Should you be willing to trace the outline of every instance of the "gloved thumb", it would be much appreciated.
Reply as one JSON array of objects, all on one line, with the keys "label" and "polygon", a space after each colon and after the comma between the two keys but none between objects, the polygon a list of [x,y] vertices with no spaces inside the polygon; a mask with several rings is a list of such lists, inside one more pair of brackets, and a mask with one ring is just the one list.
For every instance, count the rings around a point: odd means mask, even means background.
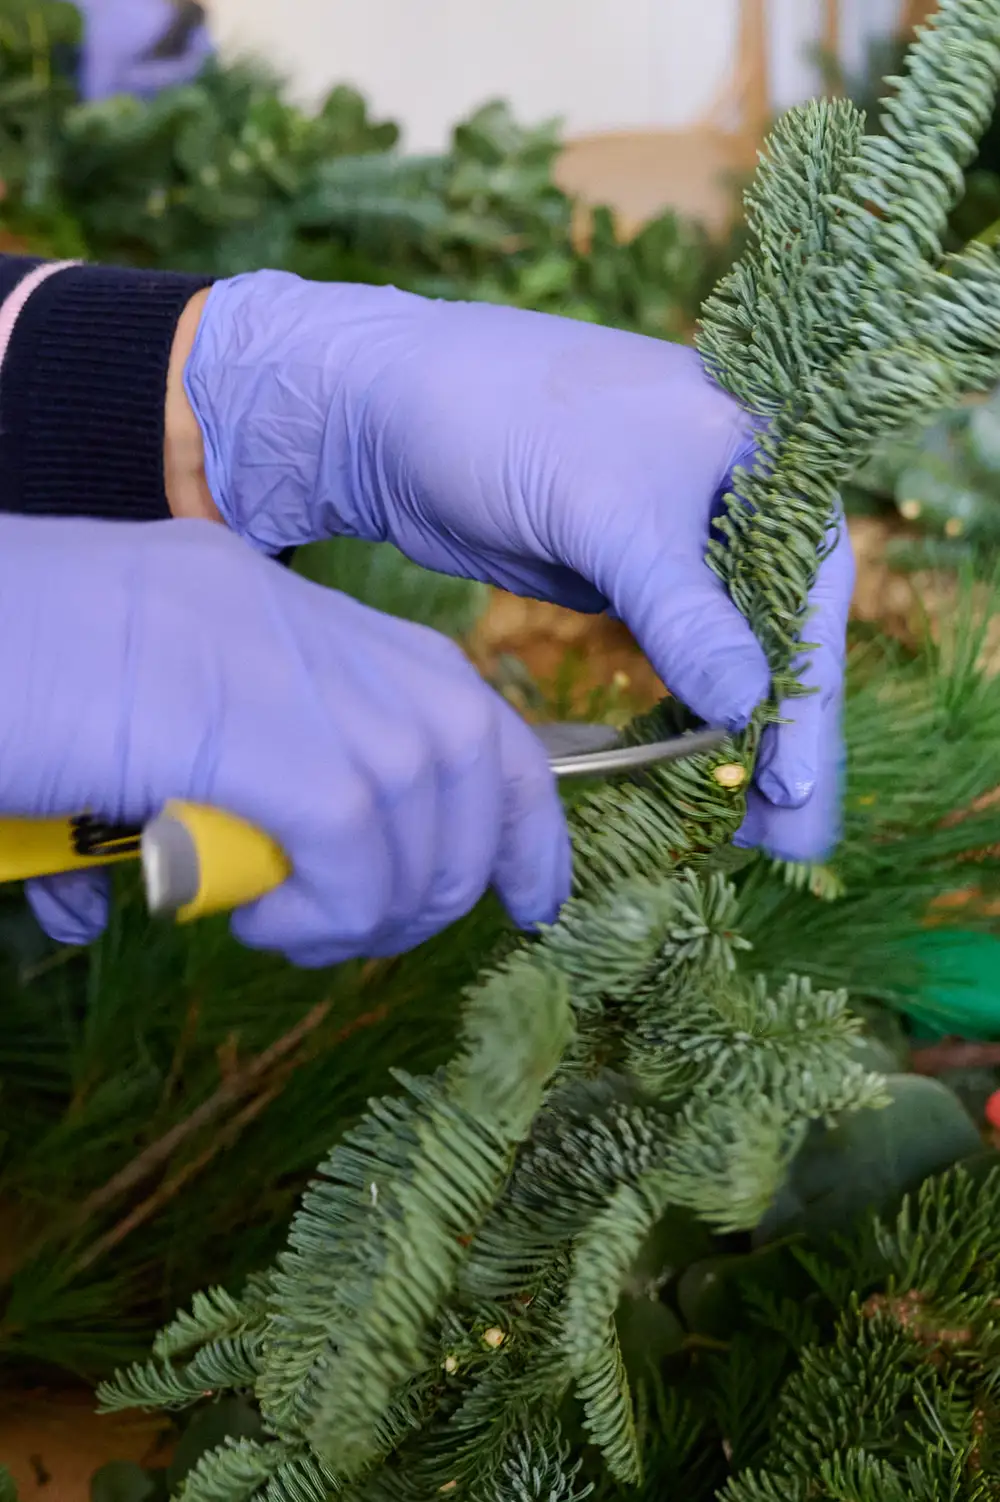
[{"label": "gloved thumb", "polygon": [[86,945],[98,939],[107,925],[110,908],[110,878],[107,870],[96,869],[67,872],[56,876],[32,880],[25,884],[26,896],[40,926],[56,942],[68,945]]},{"label": "gloved thumb", "polygon": [[744,618],[726,594],[720,581],[701,563],[702,577],[665,578],[651,565],[644,589],[632,589],[615,603],[620,614],[671,694],[707,723],[735,731],[744,728],[756,706],[769,695],[770,672],[762,649]]}]

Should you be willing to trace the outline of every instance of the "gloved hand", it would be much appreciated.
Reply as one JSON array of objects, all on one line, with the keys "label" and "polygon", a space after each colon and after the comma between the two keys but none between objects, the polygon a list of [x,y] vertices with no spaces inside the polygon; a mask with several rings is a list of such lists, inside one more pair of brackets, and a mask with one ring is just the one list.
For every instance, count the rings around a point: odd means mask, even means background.
[{"label": "gloved hand", "polygon": [[[711,526],[733,468],[753,455],[754,429],[735,404],[710,383],[693,351],[622,332],[503,307],[433,302],[387,288],[310,284],[287,274],[262,271],[221,283],[211,291],[185,374],[187,394],[204,435],[208,485],[227,523],[265,551],[337,533],[392,541],[415,562],[585,611],[611,608],[629,627],[670,690],[707,721],[739,727],[768,690],[769,674],[760,647],[703,560]],[[808,676],[818,695],[786,706],[793,723],[768,733],[743,840],[790,859],[819,859],[838,837],[840,717],[846,617],[854,580],[850,545],[845,536],[820,570],[808,636],[820,644]]]},{"label": "gloved hand", "polygon": [[[28,816],[70,815],[87,809],[117,822],[143,823],[173,797],[205,802],[241,816],[271,834],[286,850],[295,872],[282,887],[232,917],[235,936],[252,947],[283,952],[301,966],[326,965],[357,955],[390,955],[412,947],[465,913],[491,884],[521,925],[552,920],[569,890],[569,850],[562,810],[544,751],[525,723],[484,683],[455,645],[430,630],[391,618],[297,577],[216,524],[195,521],[125,524],[0,516],[0,630],[14,646],[0,658],[3,740],[0,746],[0,812]],[[31,884],[31,901],[45,929],[64,942],[85,942],[104,926],[108,888],[95,871]]]},{"label": "gloved hand", "polygon": [[212,55],[213,49],[201,6],[192,0],[76,0],[84,22],[79,82],[81,97],[92,103],[120,94],[129,94],[148,100],[163,89],[192,81]]}]

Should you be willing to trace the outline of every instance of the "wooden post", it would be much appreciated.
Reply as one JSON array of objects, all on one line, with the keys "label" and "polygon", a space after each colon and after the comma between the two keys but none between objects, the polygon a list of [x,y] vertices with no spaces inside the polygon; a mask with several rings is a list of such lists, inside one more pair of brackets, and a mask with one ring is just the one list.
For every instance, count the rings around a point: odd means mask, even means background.
[{"label": "wooden post", "polygon": [[824,22],[822,46],[826,55],[832,61],[839,60],[841,39],[841,21],[839,0],[824,0]]},{"label": "wooden post", "polygon": [[905,0],[902,21],[902,27],[904,35],[910,35],[916,27],[926,21],[930,14],[937,9],[937,0]]},{"label": "wooden post", "polygon": [[767,0],[743,0],[738,48],[744,77],[743,128],[751,144],[751,151],[755,154],[771,120],[770,73],[768,54]]}]

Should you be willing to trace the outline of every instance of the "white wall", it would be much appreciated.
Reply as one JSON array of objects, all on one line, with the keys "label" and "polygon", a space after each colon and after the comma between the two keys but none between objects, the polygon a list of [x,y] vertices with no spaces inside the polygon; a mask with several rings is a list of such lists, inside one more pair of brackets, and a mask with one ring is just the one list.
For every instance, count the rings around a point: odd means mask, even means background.
[{"label": "white wall", "polygon": [[[740,0],[210,0],[217,36],[227,52],[258,52],[287,74],[299,95],[308,100],[339,79],[352,82],[368,94],[376,111],[403,123],[411,150],[436,150],[446,142],[449,125],[487,98],[505,96],[523,122],[560,116],[570,135],[609,130],[683,126],[697,118],[714,102],[733,68]],[[804,50],[820,33],[820,0],[769,0],[772,13],[771,66],[775,103],[782,106],[815,91],[815,78],[802,58]],[[844,0],[848,53],[859,54],[862,35],[893,24],[900,0]]]}]

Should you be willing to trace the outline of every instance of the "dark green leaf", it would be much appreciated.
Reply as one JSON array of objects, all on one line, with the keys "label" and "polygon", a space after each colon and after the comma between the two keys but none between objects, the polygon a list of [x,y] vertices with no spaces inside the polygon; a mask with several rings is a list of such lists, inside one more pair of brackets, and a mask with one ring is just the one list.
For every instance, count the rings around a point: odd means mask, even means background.
[{"label": "dark green leaf", "polygon": [[115,1461],[102,1466],[92,1477],[90,1485],[90,1502],[164,1502],[168,1494],[165,1470],[147,1470],[135,1463]]}]

